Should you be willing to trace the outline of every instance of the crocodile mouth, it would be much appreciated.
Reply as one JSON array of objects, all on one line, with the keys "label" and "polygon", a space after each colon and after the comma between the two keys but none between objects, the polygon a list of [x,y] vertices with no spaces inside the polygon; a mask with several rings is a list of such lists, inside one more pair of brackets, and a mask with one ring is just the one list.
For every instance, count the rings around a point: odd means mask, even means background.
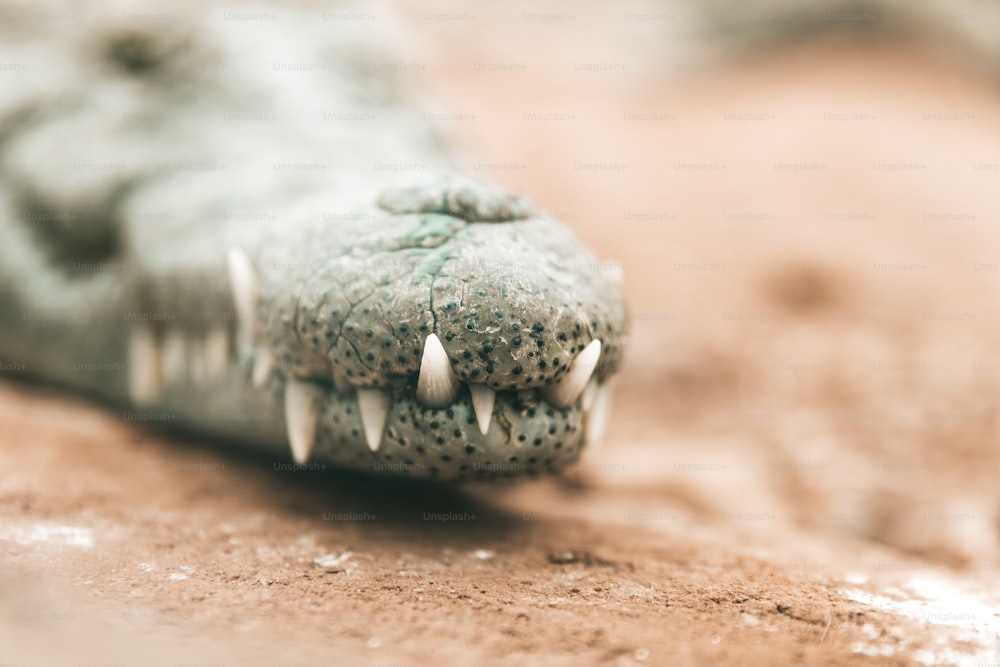
[{"label": "crocodile mouth", "polygon": [[[379,453],[387,439],[405,445],[410,444],[396,421],[411,421],[414,428],[426,427],[428,439],[444,445],[443,438],[456,437],[467,446],[498,437],[510,445],[529,441],[536,446],[565,430],[576,432],[582,424],[588,444],[600,437],[606,419],[607,399],[604,395],[609,389],[593,375],[600,355],[601,341],[595,340],[580,353],[561,380],[542,387],[517,391],[497,390],[480,383],[463,383],[455,376],[446,353],[436,333],[426,337],[419,373],[415,376],[397,378],[391,387],[358,387],[338,381],[325,382],[282,375],[284,382],[284,403],[289,441],[294,459],[301,463],[310,460],[315,445],[321,414],[332,393],[336,400],[354,402],[364,441],[371,453]],[[519,422],[547,417],[552,423],[543,434],[519,433]],[[254,367],[255,381],[265,384],[275,371],[264,352],[263,360]],[[463,426],[455,429],[441,429],[438,422]],[[444,435],[435,434],[440,429]]]},{"label": "crocodile mouth", "polygon": [[[288,225],[297,230],[293,242],[284,234],[249,249],[233,245],[226,254],[228,288],[209,289],[198,312],[191,312],[189,326],[202,331],[212,308],[232,308],[236,317],[214,324],[195,343],[192,356],[206,360],[187,375],[195,387],[205,374],[225,372],[234,401],[245,400],[246,410],[262,396],[266,409],[283,412],[286,438],[296,463],[322,460],[359,469],[375,462],[433,460],[428,475],[456,479],[470,476],[463,466],[527,463],[509,474],[559,470],[600,438],[607,420],[611,380],[620,360],[626,320],[616,274],[593,269],[594,259],[566,227],[536,212],[525,199],[467,179],[448,177],[430,186],[386,190],[379,200],[381,216],[328,224],[315,215]],[[139,328],[132,333],[133,401],[154,401],[191,350],[184,351],[184,334]],[[171,396],[211,428],[213,407],[172,391]],[[267,432],[270,442],[282,436],[278,430]]]},{"label": "crocodile mouth", "polygon": [[[434,458],[440,466],[460,457],[475,459],[486,472],[505,472],[503,466],[536,465],[554,471],[602,438],[611,398],[611,370],[602,364],[603,341],[597,338],[581,344],[574,357],[542,384],[518,387],[493,378],[492,383],[469,381],[472,372],[461,378],[454,368],[460,356],[450,356],[436,332],[425,333],[417,370],[384,365],[376,387],[373,377],[361,378],[336,371],[329,358],[316,357],[310,362],[284,363],[276,348],[264,342],[259,327],[259,277],[246,252],[234,247],[226,256],[235,320],[227,327],[215,327],[195,339],[172,329],[157,332],[148,326],[135,326],[130,334],[129,367],[130,395],[137,404],[155,403],[167,386],[185,377],[196,385],[228,373],[235,359],[242,362],[245,382],[258,390],[280,391],[287,439],[293,460],[300,465],[318,459],[343,461],[347,453],[333,449],[351,450],[354,466],[364,465],[363,458],[416,466],[420,460]],[[457,475],[474,463],[457,462]]]},{"label": "crocodile mouth", "polygon": [[[328,358],[319,357],[318,361],[325,371],[319,382],[313,373],[296,373],[296,367],[277,368],[275,352],[268,346],[256,346],[252,381],[260,387],[277,371],[284,379],[284,403],[289,440],[294,459],[298,462],[308,461],[313,451],[322,407],[330,392],[356,402],[365,443],[373,453],[379,451],[386,437],[390,410],[394,403],[408,402],[417,409],[450,410],[461,396],[473,410],[467,421],[475,423],[481,436],[489,436],[499,395],[501,405],[534,416],[538,411],[529,407],[543,402],[551,409],[563,412],[575,407],[589,415],[596,405],[601,413],[588,418],[591,439],[602,429],[607,401],[602,397],[603,385],[595,376],[601,356],[602,343],[598,338],[589,342],[553,381],[539,387],[503,390],[478,382],[469,382],[461,380],[452,365],[459,360],[450,357],[437,333],[431,332],[424,339],[417,373],[403,373],[383,380],[382,386],[354,384],[360,379],[335,370]],[[242,250],[233,247],[226,256],[231,286],[240,324],[239,337],[249,345],[258,338],[254,323],[258,306],[258,280],[252,262]],[[508,419],[502,419],[500,424],[509,439],[516,437]]]}]

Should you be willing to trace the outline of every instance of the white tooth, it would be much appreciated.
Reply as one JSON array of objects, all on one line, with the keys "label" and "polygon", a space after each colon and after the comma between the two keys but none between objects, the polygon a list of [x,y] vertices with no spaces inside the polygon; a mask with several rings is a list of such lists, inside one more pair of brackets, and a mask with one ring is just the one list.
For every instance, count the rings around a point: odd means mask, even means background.
[{"label": "white tooth", "polygon": [[259,287],[257,273],[245,252],[241,248],[233,247],[227,253],[227,263],[235,308],[239,323],[239,335],[241,347],[252,345],[255,335],[255,325]]},{"label": "white tooth", "polygon": [[586,443],[591,452],[595,451],[603,437],[608,419],[612,395],[611,387],[605,385],[600,385],[596,392],[591,409],[585,415],[585,435]]},{"label": "white tooth", "polygon": [[162,347],[161,366],[161,377],[164,384],[171,383],[178,379],[185,373],[186,355],[184,335],[178,329],[169,329],[164,336]]},{"label": "white tooth", "polygon": [[206,372],[210,378],[214,378],[223,375],[228,365],[229,353],[229,343],[228,334],[224,327],[219,326],[213,328],[206,337],[204,349]]},{"label": "white tooth", "polygon": [[483,384],[469,384],[473,406],[481,433],[485,436],[491,423],[493,407],[495,402],[496,392],[492,389]]},{"label": "white tooth", "polygon": [[293,458],[296,463],[306,463],[309,459],[315,443],[315,438],[323,394],[322,388],[315,384],[294,379],[288,379],[285,389],[285,407],[286,425]]},{"label": "white tooth", "polygon": [[589,411],[593,405],[599,388],[597,380],[592,378],[587,384],[581,396],[581,409],[585,412]]},{"label": "white tooth", "polygon": [[460,383],[455,375],[450,362],[441,342],[437,335],[432,333],[426,339],[421,362],[417,388],[417,397],[420,402],[431,408],[441,408],[453,403],[460,389]]},{"label": "white tooth", "polygon": [[360,411],[360,415],[368,447],[374,452],[379,449],[391,401],[391,397],[388,391],[374,388],[358,388],[357,398]]},{"label": "white tooth", "polygon": [[548,401],[557,407],[566,408],[573,404],[584,390],[596,367],[600,356],[601,348],[601,340],[593,340],[577,356],[572,362],[568,371],[558,382],[546,387],[544,393]]},{"label": "white tooth", "polygon": [[128,353],[128,371],[129,391],[132,401],[137,404],[150,404],[159,397],[161,389],[160,377],[161,353],[151,328],[144,326],[138,326],[131,330]]},{"label": "white tooth", "polygon": [[267,381],[271,374],[273,369],[273,356],[270,349],[266,347],[260,347],[255,351],[254,362],[251,377],[253,386],[258,388],[263,386]]}]

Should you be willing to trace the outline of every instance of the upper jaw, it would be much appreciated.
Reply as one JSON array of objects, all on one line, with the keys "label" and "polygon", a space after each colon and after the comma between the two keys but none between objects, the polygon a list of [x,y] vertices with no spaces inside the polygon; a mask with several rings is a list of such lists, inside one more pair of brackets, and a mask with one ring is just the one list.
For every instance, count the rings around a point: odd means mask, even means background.
[{"label": "upper jaw", "polygon": [[[339,236],[319,234],[299,263],[316,269],[307,275],[289,275],[284,269],[291,259],[266,253],[258,260],[261,270],[259,301],[267,305],[251,311],[257,340],[270,346],[279,364],[295,377],[330,377],[357,387],[391,387],[399,379],[420,374],[427,340],[433,333],[447,355],[454,376],[464,382],[509,391],[544,387],[559,381],[575,358],[596,339],[603,343],[597,375],[604,379],[618,368],[625,331],[624,308],[617,283],[594,267],[600,265],[564,227],[546,218],[485,225],[432,214],[430,219],[412,215],[390,215],[373,227],[341,229]],[[359,237],[350,248],[343,247],[342,236]]]}]

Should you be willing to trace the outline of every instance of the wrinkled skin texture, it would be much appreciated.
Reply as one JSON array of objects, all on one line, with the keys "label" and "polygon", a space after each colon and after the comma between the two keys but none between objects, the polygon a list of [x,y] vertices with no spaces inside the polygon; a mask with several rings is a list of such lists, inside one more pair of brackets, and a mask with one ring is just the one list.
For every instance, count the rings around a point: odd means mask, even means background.
[{"label": "wrinkled skin texture", "polygon": [[[177,15],[155,23],[102,12],[96,5],[76,13],[76,22],[43,21],[7,7],[5,60],[31,64],[0,92],[0,311],[9,324],[0,335],[0,354],[30,374],[130,403],[140,419],[161,420],[289,455],[284,395],[290,378],[322,391],[312,460],[383,473],[453,480],[554,472],[577,458],[586,441],[588,421],[580,399],[559,408],[546,401],[543,388],[561,380],[579,352],[596,339],[603,347],[592,381],[603,388],[619,365],[625,331],[624,309],[616,282],[567,229],[522,198],[448,172],[447,156],[378,54],[352,42],[349,26],[314,25],[309,16],[283,11],[280,21],[256,23],[205,18],[194,25]],[[438,335],[462,388],[447,407],[428,409],[415,395],[423,347],[429,334]],[[251,340],[246,340],[227,275],[226,252],[237,247],[249,258],[259,283]],[[378,451],[366,447],[356,389],[381,388],[392,398]],[[471,381],[498,391],[490,429],[480,434],[467,387]],[[147,365],[156,370],[156,392],[139,400],[133,371]],[[182,370],[167,378],[166,348],[183,345]],[[128,356],[138,334],[153,340],[157,355]],[[264,353],[274,362],[255,387],[249,378]],[[222,340],[226,364],[206,362]]]}]

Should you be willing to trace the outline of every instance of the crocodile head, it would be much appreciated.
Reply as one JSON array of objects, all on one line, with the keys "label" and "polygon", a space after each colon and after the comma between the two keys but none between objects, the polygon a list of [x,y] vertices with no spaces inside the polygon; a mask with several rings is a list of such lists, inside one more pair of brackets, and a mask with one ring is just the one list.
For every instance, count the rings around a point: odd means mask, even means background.
[{"label": "crocodile head", "polygon": [[527,200],[467,179],[450,177],[430,185],[386,191],[380,196],[378,213],[311,227],[300,243],[266,243],[253,260],[239,250],[231,251],[229,265],[244,340],[253,346],[256,383],[283,383],[285,414],[295,460],[328,459],[342,465],[447,479],[503,476],[557,470],[576,459],[584,445],[600,435],[609,399],[607,383],[619,365],[625,329],[624,307],[613,271],[602,271],[600,263],[561,223],[538,214]]}]

